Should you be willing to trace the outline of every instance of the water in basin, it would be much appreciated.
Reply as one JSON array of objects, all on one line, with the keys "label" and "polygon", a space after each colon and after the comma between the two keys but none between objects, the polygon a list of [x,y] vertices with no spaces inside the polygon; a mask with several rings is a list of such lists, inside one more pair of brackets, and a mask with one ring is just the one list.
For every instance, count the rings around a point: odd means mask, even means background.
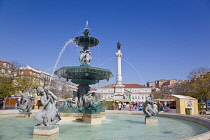
[{"label": "water in basin", "polygon": [[93,125],[75,122],[69,123],[60,123],[60,131],[59,135],[48,137],[38,137],[40,136],[32,137],[33,128],[36,123],[33,117],[26,119],[21,118],[17,118],[13,115],[14,116],[6,115],[1,115],[0,118],[1,125],[0,130],[0,140],[31,140],[29,139],[38,140],[47,140],[45,139],[54,140],[66,140],[70,139],[75,140],[108,140],[106,139],[113,140],[140,140],[138,139],[145,140],[161,140],[165,139],[170,140],[176,140],[185,138],[204,133],[208,131],[208,129],[201,125],[194,123],[182,120],[167,118],[158,117],[159,124],[147,125],[144,122],[144,115],[123,115],[107,114],[107,120],[102,123],[104,124],[97,125]]}]

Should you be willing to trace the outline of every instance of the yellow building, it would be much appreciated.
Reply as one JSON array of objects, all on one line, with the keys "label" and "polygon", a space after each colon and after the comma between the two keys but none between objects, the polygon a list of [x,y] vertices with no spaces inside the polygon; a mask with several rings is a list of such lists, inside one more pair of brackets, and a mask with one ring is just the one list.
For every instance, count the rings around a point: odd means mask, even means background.
[{"label": "yellow building", "polygon": [[176,104],[176,113],[184,114],[197,115],[198,115],[198,100],[194,98],[189,96],[179,95],[170,95],[173,96],[175,98]]}]

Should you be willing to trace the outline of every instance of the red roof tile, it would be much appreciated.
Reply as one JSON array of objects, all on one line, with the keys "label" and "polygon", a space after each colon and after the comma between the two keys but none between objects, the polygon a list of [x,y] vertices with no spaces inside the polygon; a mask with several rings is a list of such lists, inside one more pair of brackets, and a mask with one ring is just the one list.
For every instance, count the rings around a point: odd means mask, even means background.
[{"label": "red roof tile", "polygon": [[10,63],[7,61],[0,60],[0,62],[6,63]]},{"label": "red roof tile", "polygon": [[[142,85],[136,84],[122,84],[126,87],[124,88],[149,88],[147,87]],[[107,85],[99,88],[115,88],[113,87],[117,84],[111,84],[109,85]]]}]

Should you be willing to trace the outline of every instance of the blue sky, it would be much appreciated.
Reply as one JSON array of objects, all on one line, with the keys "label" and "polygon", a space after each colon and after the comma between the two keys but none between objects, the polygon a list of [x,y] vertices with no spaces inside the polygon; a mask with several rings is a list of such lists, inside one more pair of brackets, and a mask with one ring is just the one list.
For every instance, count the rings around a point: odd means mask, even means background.
[{"label": "blue sky", "polygon": [[[86,20],[89,20],[90,35],[100,40],[99,45],[89,49],[91,50],[93,59],[90,65],[111,70],[114,76],[116,73],[116,61],[115,54],[117,49],[116,44],[120,40],[123,55],[122,62],[123,83],[128,84],[135,83],[144,85],[148,81],[154,81],[160,79],[186,79],[189,72],[193,69],[200,67],[209,67],[210,61],[210,1],[206,0],[105,0],[80,0],[76,1],[64,0],[0,0],[0,60],[10,61],[15,59],[25,65],[29,65],[35,68],[51,73],[55,64],[56,60],[66,41],[70,39],[81,35],[85,26]],[[63,66],[71,66],[80,65],[78,60],[80,47],[70,44],[65,50],[58,64],[57,69]],[[108,82],[103,81],[95,86],[98,87],[109,84],[115,83],[115,77]]]}]

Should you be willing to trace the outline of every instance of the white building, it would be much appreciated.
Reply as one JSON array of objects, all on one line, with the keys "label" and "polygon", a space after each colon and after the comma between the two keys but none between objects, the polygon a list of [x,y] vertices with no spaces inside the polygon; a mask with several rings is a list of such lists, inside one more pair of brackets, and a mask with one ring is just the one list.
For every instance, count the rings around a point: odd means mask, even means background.
[{"label": "white building", "polygon": [[[127,97],[127,98],[131,100],[131,102],[145,102],[147,97],[148,97],[151,92],[151,88],[146,87],[138,84],[123,84],[124,86],[124,93]],[[109,84],[111,85],[104,86],[97,89],[97,93],[100,94],[101,99],[115,98],[114,97],[115,87],[115,84]],[[115,99],[121,99],[121,96],[116,96]]]}]

